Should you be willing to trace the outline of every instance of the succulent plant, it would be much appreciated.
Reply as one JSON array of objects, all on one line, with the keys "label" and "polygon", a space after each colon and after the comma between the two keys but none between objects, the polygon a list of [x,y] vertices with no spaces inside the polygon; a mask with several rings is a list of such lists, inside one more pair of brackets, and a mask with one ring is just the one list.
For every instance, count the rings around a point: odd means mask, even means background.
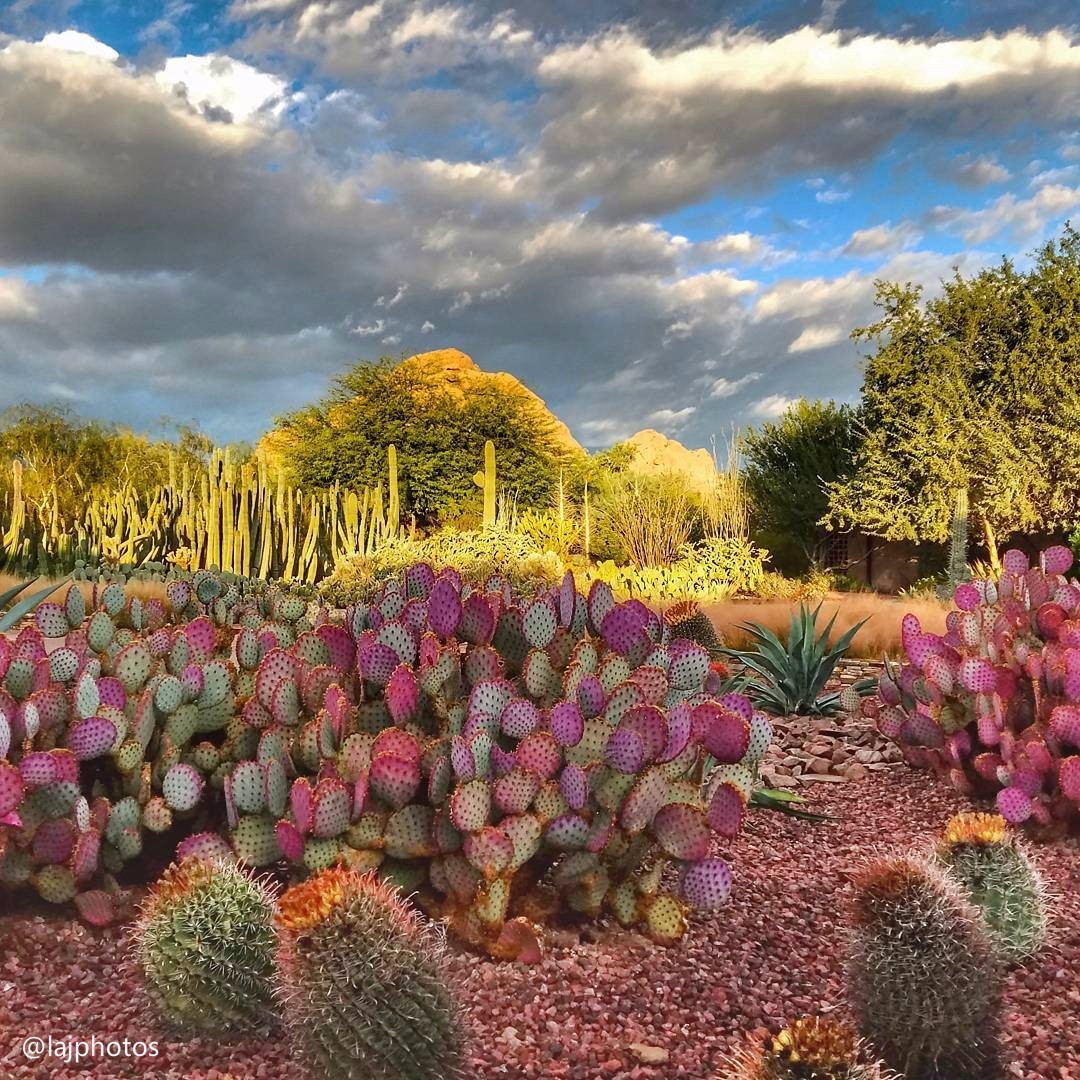
[{"label": "succulent plant", "polygon": [[1000,815],[960,814],[950,821],[936,851],[937,859],[983,916],[1002,961],[1009,964],[1020,963],[1034,956],[1045,942],[1047,929],[1047,902],[1045,886],[1022,843]]},{"label": "succulent plant", "polygon": [[[829,638],[838,613],[832,616],[819,635],[817,631],[817,622],[822,606],[820,602],[814,610],[801,603],[798,613],[793,614],[786,644],[767,628],[754,623],[739,625],[751,638],[755,647],[741,650],[725,649],[724,654],[744,665],[753,675],[747,692],[759,707],[774,715],[827,715],[837,712],[841,706],[840,691],[825,693],[824,689],[839,661],[866,620],[858,622],[832,643]],[[870,693],[874,687],[872,681],[861,681],[852,688],[855,693]]]},{"label": "succulent plant", "polygon": [[726,1065],[718,1080],[896,1080],[895,1075],[873,1059],[852,1029],[837,1021],[813,1017],[806,1017],[794,1022],[773,1037],[749,1039]]},{"label": "succulent plant", "polygon": [[860,1031],[888,1065],[902,1072],[908,1080],[988,1080],[1000,1074],[998,1027],[1001,1001],[1001,984],[995,952],[982,918],[949,877],[927,861],[908,856],[872,861],[857,874],[854,921],[848,967],[848,994]]},{"label": "succulent plant", "polygon": [[299,1050],[316,1077],[331,1079],[362,1076],[377,1080],[446,1080],[464,1075],[464,1029],[462,1013],[442,970],[443,942],[435,930],[393,888],[372,874],[334,867],[284,892],[277,914],[279,987],[283,1015]]},{"label": "succulent plant", "polygon": [[192,857],[170,866],[152,888],[134,930],[136,949],[151,997],[166,1020],[180,1027],[212,1031],[249,1026],[266,1020],[273,1013],[274,895],[268,886],[227,860]]},{"label": "succulent plant", "polygon": [[722,654],[723,642],[717,634],[712,622],[706,614],[702,612],[698,603],[692,600],[677,601],[664,611],[664,621],[671,639],[680,638],[689,640],[705,648],[713,662],[719,660]]},{"label": "succulent plant", "polygon": [[1035,567],[1021,551],[1011,550],[1003,555],[1001,579],[965,582],[956,588],[944,636],[924,632],[914,614],[904,616],[901,638],[908,662],[897,669],[890,665],[879,681],[877,699],[862,702],[863,714],[875,720],[881,732],[899,745],[910,764],[935,770],[964,794],[995,798],[998,811],[1009,823],[1048,832],[1065,829],[1080,817],[1080,584],[1065,577],[1073,562],[1070,549],[1057,545],[1042,552]]}]

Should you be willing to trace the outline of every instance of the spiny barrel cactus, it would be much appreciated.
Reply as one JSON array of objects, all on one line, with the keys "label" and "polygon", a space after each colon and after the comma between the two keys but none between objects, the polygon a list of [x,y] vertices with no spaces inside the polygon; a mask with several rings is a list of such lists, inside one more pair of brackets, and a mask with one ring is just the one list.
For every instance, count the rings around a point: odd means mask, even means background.
[{"label": "spiny barrel cactus", "polygon": [[710,620],[696,601],[687,600],[674,603],[664,611],[664,619],[670,638],[684,638],[704,647],[713,661],[721,659],[723,643]]},{"label": "spiny barrel cactus", "polygon": [[442,970],[443,942],[434,929],[391,887],[369,874],[334,867],[288,890],[281,898],[277,920],[280,942],[278,955],[279,987],[284,1016],[297,1045],[316,1077],[330,1079],[362,1077],[372,1080],[446,1080],[463,1076],[463,1016]]},{"label": "spiny barrel cactus", "polygon": [[774,1037],[748,1040],[736,1053],[719,1075],[717,1080],[896,1080],[895,1075],[873,1059],[852,1029],[837,1021],[807,1016],[791,1024]]},{"label": "spiny barrel cactus", "polygon": [[1047,926],[1046,890],[1041,878],[1023,846],[999,815],[979,814],[961,814],[950,820],[936,853],[938,860],[984,917],[992,940],[1005,963],[1020,963],[1036,954],[1045,941]]},{"label": "spiny barrel cactus", "polygon": [[874,719],[883,734],[897,743],[912,766],[930,768],[948,779],[961,793],[995,797],[997,809],[1012,825],[1026,823],[1039,832],[1057,832],[1080,823],[1080,582],[1067,576],[1074,558],[1068,547],[1048,547],[1033,567],[1025,553],[1013,549],[1004,554],[1000,579],[965,582],[956,588],[944,635],[924,632],[915,614],[904,616],[901,638],[908,662],[898,669],[888,668],[879,680],[878,699],[862,703],[863,714]]},{"label": "spiny barrel cactus", "polygon": [[989,1080],[1000,1075],[998,1032],[1001,987],[994,950],[980,915],[941,870],[912,856],[874,861],[857,873],[854,921],[848,968],[848,995],[862,1034],[889,1065],[903,1072],[908,1080]]},{"label": "spiny barrel cactus", "polygon": [[166,1020],[182,1027],[213,1031],[247,1026],[266,1020],[273,1012],[274,895],[267,885],[227,861],[191,858],[170,866],[150,891],[135,928],[135,943],[150,995]]}]

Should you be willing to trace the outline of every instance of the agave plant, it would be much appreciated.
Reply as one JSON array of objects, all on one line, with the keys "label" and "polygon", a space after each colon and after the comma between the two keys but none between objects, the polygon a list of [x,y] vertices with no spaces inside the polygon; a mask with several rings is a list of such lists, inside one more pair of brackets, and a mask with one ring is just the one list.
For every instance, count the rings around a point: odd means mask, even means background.
[{"label": "agave plant", "polygon": [[[840,692],[823,693],[823,689],[831,677],[837,664],[866,620],[859,621],[834,642],[829,640],[836,617],[835,613],[819,635],[817,623],[822,603],[812,610],[803,603],[793,615],[786,645],[768,628],[752,623],[740,624],[740,628],[752,638],[755,647],[745,650],[723,649],[724,653],[755,674],[745,690],[757,706],[774,715],[831,715],[840,709]],[[868,693],[873,687],[873,680],[864,680],[854,685],[857,693]]]},{"label": "agave plant", "polygon": [[[19,583],[0,593],[0,633],[6,633],[16,628],[22,619],[32,611],[59,587],[57,582],[51,582],[43,588],[25,597],[17,603],[13,603],[17,597],[39,579],[34,579]],[[8,609],[9,603],[14,605]]]}]

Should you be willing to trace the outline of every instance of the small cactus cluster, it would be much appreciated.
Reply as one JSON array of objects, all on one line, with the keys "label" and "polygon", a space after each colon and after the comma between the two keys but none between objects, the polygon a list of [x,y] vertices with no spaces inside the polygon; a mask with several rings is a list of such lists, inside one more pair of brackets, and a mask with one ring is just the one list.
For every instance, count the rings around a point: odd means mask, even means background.
[{"label": "small cactus cluster", "polygon": [[[467,584],[456,571],[419,563],[383,583],[372,604],[351,607],[342,626],[289,592],[251,589],[205,571],[167,584],[167,601],[128,599],[117,583],[104,588],[87,611],[77,588],[60,604],[43,604],[14,642],[0,638],[0,886],[34,885],[45,899],[61,903],[89,889],[107,898],[86,906],[107,909],[113,874],[140,854],[148,832],[182,837],[176,855],[232,857],[254,868],[285,862],[299,875],[341,864],[371,870],[419,897],[466,939],[498,954],[533,958],[538,950],[537,924],[561,908],[592,916],[605,910],[665,943],[680,938],[690,909],[712,910],[724,902],[731,885],[730,868],[712,852],[712,838],[736,835],[772,733],[768,721],[741,694],[724,694],[705,648],[676,636],[640,601],[619,602],[601,581],[583,597],[569,573],[558,586],[521,599],[502,578]],[[707,798],[697,780],[707,757],[714,761]],[[660,888],[670,864],[674,891]]]},{"label": "small cactus cluster", "polygon": [[154,885],[142,909],[133,935],[149,994],[165,1019],[178,1026],[212,1031],[250,1026],[266,1020],[272,1012],[275,935],[273,923],[274,895],[266,885],[227,860],[190,857],[169,867]]},{"label": "small cactus cluster", "polygon": [[887,1064],[911,1080],[989,1080],[1000,1075],[999,1023],[1001,984],[995,952],[983,920],[951,878],[927,860],[907,856],[871,862],[857,874],[854,919],[848,967],[848,996],[862,1034]]},{"label": "small cactus cluster", "polygon": [[955,880],[986,921],[988,931],[1002,961],[1007,964],[1021,963],[1035,955],[1045,942],[1047,930],[1047,903],[1045,886],[1023,845],[1001,816],[985,814],[960,814],[950,821],[935,853],[937,861]]},{"label": "small cactus cluster", "polygon": [[283,1015],[296,1045],[315,1077],[335,1080],[361,1076],[377,1080],[449,1080],[464,1076],[464,1025],[461,1010],[448,985],[443,968],[443,939],[400,896],[397,889],[378,879],[374,873],[332,867],[291,888],[281,897],[278,915],[278,989]]},{"label": "small cactus cluster", "polygon": [[998,812],[1011,824],[1060,831],[1080,819],[1080,582],[1066,577],[1074,559],[1068,547],[1046,548],[1034,568],[1024,553],[1012,549],[1003,556],[1001,579],[966,582],[956,588],[944,636],[924,632],[913,613],[903,618],[902,637],[907,663],[880,676],[878,698],[861,703],[862,714],[874,718],[881,732],[900,746],[911,765],[935,769],[964,794],[995,797]]},{"label": "small cactus cluster", "polygon": [[716,1080],[895,1080],[895,1075],[872,1058],[854,1030],[841,1022],[814,1017],[805,1017],[791,1024],[774,1037],[749,1039],[726,1065]]}]

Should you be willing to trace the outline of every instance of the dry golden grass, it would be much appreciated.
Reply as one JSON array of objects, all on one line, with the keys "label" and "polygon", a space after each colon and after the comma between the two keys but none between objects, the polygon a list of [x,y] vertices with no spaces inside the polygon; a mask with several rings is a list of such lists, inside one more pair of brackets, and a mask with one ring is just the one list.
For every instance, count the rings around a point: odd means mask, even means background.
[{"label": "dry golden grass", "polygon": [[[837,637],[862,619],[870,619],[856,634],[848,654],[855,658],[879,659],[885,654],[896,657],[901,654],[900,625],[905,612],[915,612],[927,632],[944,633],[948,605],[935,601],[917,601],[902,597],[881,596],[873,594],[833,594],[824,600],[819,621],[821,627],[836,611],[837,617],[832,636]],[[735,600],[701,606],[731,648],[743,648],[749,643],[747,634],[738,628],[738,624],[748,622],[759,623],[786,640],[792,613],[798,609],[798,603],[786,601]]]},{"label": "dry golden grass", "polygon": [[[144,601],[153,597],[164,599],[165,595],[164,583],[147,581],[128,581],[125,586],[125,593],[129,596],[138,596]],[[56,591],[47,598],[59,602],[61,602],[68,588],[71,583],[70,578],[56,581]],[[23,579],[7,574],[0,574],[0,592],[4,591]],[[88,604],[91,598],[92,584],[85,582],[77,582]],[[20,599],[31,592],[43,587],[49,582],[43,578],[21,594]]]}]

